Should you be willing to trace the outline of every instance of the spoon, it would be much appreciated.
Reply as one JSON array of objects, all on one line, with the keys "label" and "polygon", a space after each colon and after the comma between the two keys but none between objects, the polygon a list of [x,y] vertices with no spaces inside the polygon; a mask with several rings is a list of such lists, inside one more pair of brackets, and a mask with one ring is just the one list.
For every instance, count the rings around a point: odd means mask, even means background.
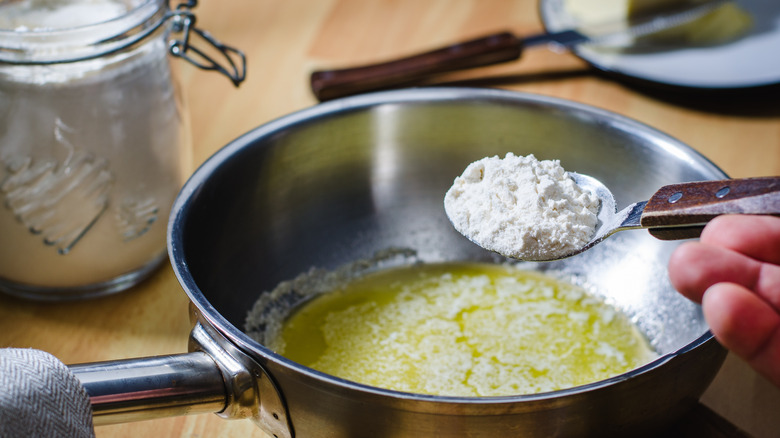
[{"label": "spoon", "polygon": [[590,241],[582,247],[570,253],[553,258],[525,261],[548,261],[565,258],[584,252],[618,231],[645,228],[655,237],[662,240],[676,240],[698,237],[707,222],[717,216],[727,214],[751,214],[780,216],[780,177],[766,177],[681,183],[664,186],[657,190],[649,200],[634,203],[617,212],[615,198],[609,189],[599,180],[587,175],[568,172],[578,186],[595,194],[600,201],[597,226],[594,234]]}]

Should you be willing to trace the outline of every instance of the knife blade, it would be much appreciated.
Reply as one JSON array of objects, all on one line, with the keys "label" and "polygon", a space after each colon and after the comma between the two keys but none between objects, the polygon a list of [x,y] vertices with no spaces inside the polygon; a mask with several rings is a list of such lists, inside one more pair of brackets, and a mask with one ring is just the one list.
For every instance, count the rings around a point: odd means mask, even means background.
[{"label": "knife blade", "polygon": [[583,44],[594,44],[605,45],[626,43],[637,37],[645,36],[691,22],[734,0],[712,0],[705,3],[694,3],[648,16],[634,18],[613,23],[534,35],[522,38],[510,32],[502,32],[448,46],[419,54],[379,63],[349,68],[315,71],[310,75],[311,92],[321,101],[371,91],[401,86],[408,86],[437,74],[513,61],[520,58],[524,49],[545,44],[553,44],[566,49]]}]

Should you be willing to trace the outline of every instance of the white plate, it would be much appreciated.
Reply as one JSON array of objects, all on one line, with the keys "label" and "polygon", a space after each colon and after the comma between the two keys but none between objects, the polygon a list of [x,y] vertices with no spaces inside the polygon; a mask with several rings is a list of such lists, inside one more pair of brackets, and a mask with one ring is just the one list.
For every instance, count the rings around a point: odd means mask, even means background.
[{"label": "white plate", "polygon": [[[703,47],[686,47],[636,53],[624,53],[613,51],[600,51],[597,47],[580,46],[573,52],[598,69],[661,84],[693,88],[718,89],[733,89],[755,87],[780,83],[780,0],[737,0],[738,5],[751,14],[754,22],[751,32],[738,40],[722,45]],[[576,27],[576,20],[565,12],[564,0],[541,0],[540,11],[543,23],[548,31],[557,31]]]}]

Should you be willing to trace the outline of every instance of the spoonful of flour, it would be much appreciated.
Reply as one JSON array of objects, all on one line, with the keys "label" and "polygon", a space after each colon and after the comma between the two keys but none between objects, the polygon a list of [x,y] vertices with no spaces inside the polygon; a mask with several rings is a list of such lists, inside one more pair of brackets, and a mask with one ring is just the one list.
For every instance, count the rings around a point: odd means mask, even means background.
[{"label": "spoonful of flour", "polygon": [[456,230],[481,247],[515,259],[540,261],[557,259],[574,253],[589,243],[596,230],[600,201],[596,195],[578,186],[557,160],[538,160],[532,155],[521,157],[508,152],[503,160],[497,156],[483,158],[468,165],[461,176],[455,178],[453,185],[447,192],[444,199],[445,211]]}]

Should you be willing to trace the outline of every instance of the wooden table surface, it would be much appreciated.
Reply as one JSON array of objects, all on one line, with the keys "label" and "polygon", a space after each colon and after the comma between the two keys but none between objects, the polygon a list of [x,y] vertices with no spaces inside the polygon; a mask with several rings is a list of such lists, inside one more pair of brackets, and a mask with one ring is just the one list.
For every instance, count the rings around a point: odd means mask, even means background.
[{"label": "wooden table surface", "polygon": [[[243,133],[270,120],[317,103],[309,89],[308,76],[314,68],[347,66],[386,59],[502,30],[525,34],[542,30],[534,0],[356,0],[203,0],[196,10],[198,25],[224,42],[244,50],[249,60],[247,81],[237,90],[224,78],[177,61],[180,80],[192,121],[192,166],[196,166],[222,146]],[[573,55],[540,48],[528,51],[521,61],[455,75],[449,79],[490,78],[477,84],[564,98],[610,110],[646,123],[686,142],[734,177],[780,175],[780,93],[771,90],[760,95],[719,99],[663,94],[653,90],[633,88],[597,74]],[[42,304],[0,296],[0,347],[34,347],[53,353],[67,364],[185,352],[189,330],[187,299],[167,264],[143,284],[118,295],[76,303]],[[704,398],[704,403],[738,426],[756,436],[775,436],[780,427],[780,392],[732,356]],[[267,436],[248,421],[224,420],[210,413],[192,416],[99,427],[95,430],[99,438],[150,436],[158,437]]]}]

